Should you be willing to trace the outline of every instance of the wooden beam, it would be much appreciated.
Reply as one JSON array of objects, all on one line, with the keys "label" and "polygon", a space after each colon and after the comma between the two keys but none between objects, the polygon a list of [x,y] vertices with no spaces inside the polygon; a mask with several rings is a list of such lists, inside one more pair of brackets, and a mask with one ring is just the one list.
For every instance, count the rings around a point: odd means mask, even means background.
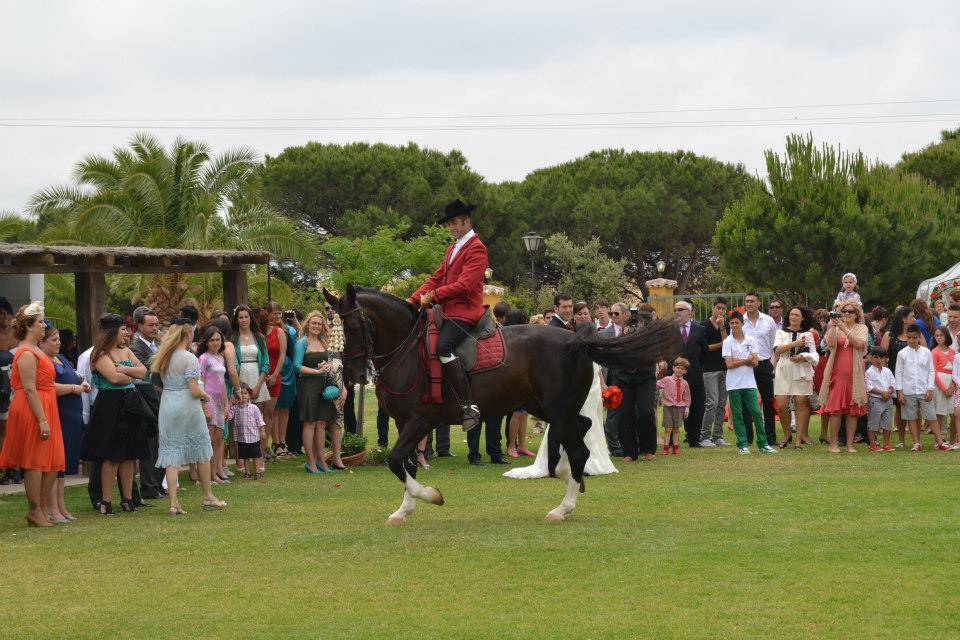
[{"label": "wooden beam", "polygon": [[124,266],[119,264],[112,267],[89,265],[55,265],[48,267],[39,265],[35,266],[21,265],[6,265],[0,264],[0,274],[34,274],[57,273],[114,273],[118,274],[141,273],[212,273],[242,270],[246,267],[242,264],[208,265],[191,265],[185,268],[172,264],[167,266],[157,265]]},{"label": "wooden beam", "polygon": [[224,308],[227,313],[232,315],[233,309],[240,304],[248,304],[248,286],[247,273],[245,269],[238,270],[223,271],[223,296]]},{"label": "wooden beam", "polygon": [[75,276],[76,310],[78,349],[84,350],[92,345],[98,328],[99,317],[106,311],[106,286],[104,272],[76,272]]}]

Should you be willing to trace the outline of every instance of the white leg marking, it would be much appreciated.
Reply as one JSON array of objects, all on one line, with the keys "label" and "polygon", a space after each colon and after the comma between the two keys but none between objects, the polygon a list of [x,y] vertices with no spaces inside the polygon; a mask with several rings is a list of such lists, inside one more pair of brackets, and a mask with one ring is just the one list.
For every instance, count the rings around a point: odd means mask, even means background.
[{"label": "white leg marking", "polygon": [[441,505],[444,503],[443,497],[438,490],[432,487],[422,485],[408,474],[405,483],[406,489],[413,497],[432,504]]},{"label": "white leg marking", "polygon": [[561,449],[561,456],[556,469],[556,473],[558,478],[566,482],[567,486],[566,492],[563,500],[559,506],[549,512],[546,517],[546,520],[552,522],[563,521],[575,508],[578,496],[579,488],[579,484],[573,479],[569,462],[566,452]]},{"label": "white leg marking", "polygon": [[397,526],[404,523],[407,515],[408,515],[414,511],[416,503],[409,490],[405,489],[402,502],[398,510],[389,516],[386,524],[389,526]]}]

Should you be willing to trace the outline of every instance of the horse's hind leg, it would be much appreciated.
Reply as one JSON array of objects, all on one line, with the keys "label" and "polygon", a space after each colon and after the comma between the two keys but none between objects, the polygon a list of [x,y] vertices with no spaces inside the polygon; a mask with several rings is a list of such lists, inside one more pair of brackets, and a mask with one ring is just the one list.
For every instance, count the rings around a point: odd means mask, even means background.
[{"label": "horse's hind leg", "polygon": [[432,427],[428,425],[420,418],[414,417],[407,421],[404,425],[397,442],[390,454],[388,464],[391,470],[404,484],[404,494],[400,507],[388,517],[386,524],[391,527],[403,524],[408,516],[415,509],[415,498],[441,506],[444,502],[442,494],[435,488],[422,485],[415,479],[416,473],[416,462],[412,455],[416,445],[429,431]]}]

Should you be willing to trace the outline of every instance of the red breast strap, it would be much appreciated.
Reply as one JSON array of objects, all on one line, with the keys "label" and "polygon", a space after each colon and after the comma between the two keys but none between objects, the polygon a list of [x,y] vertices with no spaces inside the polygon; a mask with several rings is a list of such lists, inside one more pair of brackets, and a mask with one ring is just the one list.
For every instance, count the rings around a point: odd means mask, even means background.
[{"label": "red breast strap", "polygon": [[422,398],[422,403],[426,404],[431,403],[439,404],[443,402],[442,391],[442,365],[436,353],[439,334],[439,329],[435,321],[434,313],[428,313],[427,340],[429,347],[429,356],[427,364],[427,370],[429,383],[424,391]]}]

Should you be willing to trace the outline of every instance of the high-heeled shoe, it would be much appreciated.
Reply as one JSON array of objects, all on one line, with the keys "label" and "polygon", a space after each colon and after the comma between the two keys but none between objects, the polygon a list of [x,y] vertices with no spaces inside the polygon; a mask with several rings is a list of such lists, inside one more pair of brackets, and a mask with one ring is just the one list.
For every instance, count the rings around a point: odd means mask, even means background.
[{"label": "high-heeled shoe", "polygon": [[132,500],[122,499],[121,502],[121,507],[122,511],[131,513],[137,511],[137,507]]},{"label": "high-heeled shoe", "polygon": [[115,515],[112,505],[112,501],[101,501],[99,507],[99,511],[101,515],[108,515],[110,516]]}]

